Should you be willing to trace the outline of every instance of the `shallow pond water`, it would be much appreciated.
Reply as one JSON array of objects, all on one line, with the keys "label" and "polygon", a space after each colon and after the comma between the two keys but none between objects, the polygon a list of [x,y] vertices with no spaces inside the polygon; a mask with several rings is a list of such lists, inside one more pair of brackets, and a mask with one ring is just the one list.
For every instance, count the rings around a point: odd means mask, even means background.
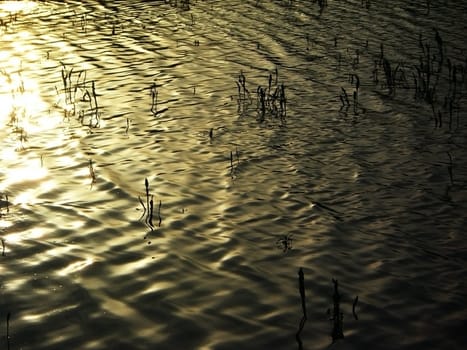
[{"label": "shallow pond water", "polygon": [[[426,1],[370,1],[232,0],[128,2],[85,1],[0,2],[0,236],[2,240],[0,263],[0,347],[15,349],[321,349],[464,349],[467,343],[464,327],[466,320],[467,129],[466,106],[467,77],[466,4],[448,0]],[[298,272],[302,268],[307,318],[304,324]],[[335,299],[333,279],[338,280],[339,301]],[[334,339],[336,328],[345,338]]]}]

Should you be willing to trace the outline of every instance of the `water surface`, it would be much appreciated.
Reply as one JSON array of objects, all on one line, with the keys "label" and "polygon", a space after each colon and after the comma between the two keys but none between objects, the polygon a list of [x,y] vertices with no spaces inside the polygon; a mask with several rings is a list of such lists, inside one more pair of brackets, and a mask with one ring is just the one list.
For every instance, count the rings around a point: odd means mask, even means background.
[{"label": "water surface", "polygon": [[[466,4],[450,1],[330,1],[321,10],[318,1],[191,1],[189,8],[181,2],[86,1],[82,2],[0,2],[0,162],[0,235],[2,242],[0,289],[1,348],[19,349],[287,349],[300,348],[296,338],[302,314],[297,272],[303,267],[308,318],[300,334],[304,349],[344,348],[349,349],[464,349],[467,342],[463,327],[467,319],[465,237],[467,204],[466,115]],[[435,97],[431,104],[417,94],[415,79],[423,62],[430,62]],[[339,281],[344,338],[332,345],[333,278]],[[256,89],[260,86],[271,94],[283,84],[287,107],[281,110],[278,100],[261,111]],[[382,58],[400,71],[394,93],[388,88]],[[250,95],[236,85],[242,75]],[[352,98],[359,78],[358,102]],[[351,307],[357,295],[356,314],[355,320]],[[442,61],[436,33],[442,38]],[[350,104],[341,103],[344,88]],[[152,221],[149,214],[150,199],[153,203]]]}]

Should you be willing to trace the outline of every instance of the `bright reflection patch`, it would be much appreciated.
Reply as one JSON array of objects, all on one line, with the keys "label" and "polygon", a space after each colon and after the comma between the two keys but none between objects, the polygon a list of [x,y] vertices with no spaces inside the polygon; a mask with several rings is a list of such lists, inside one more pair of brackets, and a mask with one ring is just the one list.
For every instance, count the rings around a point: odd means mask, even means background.
[{"label": "bright reflection patch", "polygon": [[3,1],[1,2],[0,3],[0,11],[3,11],[9,13],[24,12],[28,12],[34,9],[37,5],[38,4],[32,1]]},{"label": "bright reflection patch", "polygon": [[58,274],[62,276],[65,276],[82,270],[93,263],[95,261],[91,258],[87,258],[86,260],[78,261],[70,264],[59,272]]},{"label": "bright reflection patch", "polygon": [[41,228],[34,228],[26,232],[7,234],[4,239],[8,243],[13,244],[17,244],[21,242],[22,241],[32,239],[37,239],[43,237],[45,234],[45,229]]}]

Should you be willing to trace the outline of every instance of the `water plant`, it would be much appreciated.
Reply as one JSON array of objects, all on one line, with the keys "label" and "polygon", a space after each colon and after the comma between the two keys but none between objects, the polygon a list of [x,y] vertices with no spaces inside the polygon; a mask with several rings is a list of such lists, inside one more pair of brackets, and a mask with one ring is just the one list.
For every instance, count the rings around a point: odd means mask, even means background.
[{"label": "water plant", "polygon": [[[138,200],[143,208],[143,212],[140,218],[140,221],[145,216],[145,222],[149,227],[152,231],[155,227],[153,223],[154,213],[154,195],[151,194],[149,188],[149,182],[146,177],[144,183],[145,184],[146,206],[140,196],[138,196]],[[162,202],[160,199],[158,209],[158,227],[160,227],[162,222],[161,211]]]},{"label": "water plant", "polygon": [[284,253],[292,249],[292,243],[293,241],[292,234],[286,234],[288,235],[283,235],[279,238],[278,238],[276,242],[276,246],[281,249]]},{"label": "water plant", "polygon": [[247,87],[246,86],[246,78],[242,71],[240,71],[240,73],[236,82],[238,91],[238,96],[237,100],[238,106],[238,112],[239,114],[243,114],[246,110],[248,105],[251,104],[251,98],[250,93]]},{"label": "water plant", "polygon": [[343,313],[340,309],[340,301],[341,297],[338,290],[338,280],[332,279],[334,286],[333,303],[333,307],[332,316],[330,320],[333,321],[333,325],[331,335],[333,343],[340,339],[344,339],[343,328]]},{"label": "water plant", "polygon": [[[276,67],[274,74],[274,80],[272,72],[269,75],[267,87],[258,86],[256,90],[256,104],[257,120],[261,123],[265,121],[268,115],[275,118],[279,118],[283,126],[286,122],[287,108],[287,100],[284,83],[278,83],[278,71]],[[248,106],[252,104],[252,98],[249,90],[246,85],[246,77],[241,71],[238,80],[236,81],[238,93],[237,101],[238,103],[238,111],[240,115],[245,115],[248,110]]]},{"label": "water plant", "polygon": [[[467,59],[459,57],[452,58],[448,56],[448,50],[440,32],[437,28],[433,28],[433,37],[428,37],[420,32],[418,39],[419,54],[416,60],[409,64],[392,60],[386,55],[383,44],[380,44],[380,53],[374,60],[374,67],[372,73],[374,85],[380,85],[382,89],[386,89],[388,96],[395,97],[398,89],[414,90],[414,100],[426,103],[431,108],[431,115],[429,119],[433,121],[435,128],[447,127],[451,132],[456,130],[460,125],[460,113],[461,105],[465,98],[465,91],[467,87],[466,73],[467,69]],[[343,94],[341,98],[342,108],[347,105]]]},{"label": "water plant", "polygon": [[[95,84],[95,80],[87,81],[85,70],[81,70],[74,74],[74,67],[69,68],[65,63],[61,62],[60,63],[62,67],[61,71],[61,75],[63,87],[62,91],[65,97],[65,104],[71,107],[71,115],[77,115],[79,120],[83,126],[87,126],[90,128],[98,128],[100,125],[100,113]],[[89,108],[85,108],[82,104],[88,104]],[[82,96],[76,96],[79,91]],[[59,92],[57,88],[57,95]]]},{"label": "water plant", "polygon": [[296,338],[298,345],[299,350],[303,349],[303,346],[302,341],[300,336],[305,324],[306,320],[307,320],[306,303],[305,293],[304,274],[303,269],[300,267],[298,272],[299,290],[301,302],[302,312],[302,317],[300,321],[299,328],[296,334]]}]

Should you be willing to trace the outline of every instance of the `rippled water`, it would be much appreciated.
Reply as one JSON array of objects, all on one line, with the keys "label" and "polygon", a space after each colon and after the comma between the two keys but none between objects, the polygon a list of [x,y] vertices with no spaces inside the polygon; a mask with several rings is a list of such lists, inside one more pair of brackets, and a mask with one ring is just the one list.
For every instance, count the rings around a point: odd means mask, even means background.
[{"label": "rippled water", "polygon": [[[464,349],[467,343],[466,268],[467,157],[465,92],[467,4],[453,1],[330,1],[320,10],[319,1],[193,0],[188,8],[183,1],[123,2],[0,2],[0,27],[0,232],[3,253],[0,257],[0,305],[1,349],[300,349],[296,336],[303,315],[297,273],[303,267],[307,319],[299,335],[304,349]],[[416,96],[415,80],[421,57],[429,57],[433,73],[441,60],[435,28],[443,41],[443,57],[433,105]],[[258,108],[257,85],[270,92],[284,84],[285,105],[266,106],[264,116]],[[344,338],[332,345],[334,279],[338,279]],[[385,81],[383,58],[406,74],[391,94]],[[350,107],[341,102],[342,87],[348,93]],[[352,97],[359,79],[358,104]],[[238,77],[245,77],[246,97]],[[149,214],[150,199],[153,203],[152,221]],[[457,70],[454,88],[452,68]]]}]

